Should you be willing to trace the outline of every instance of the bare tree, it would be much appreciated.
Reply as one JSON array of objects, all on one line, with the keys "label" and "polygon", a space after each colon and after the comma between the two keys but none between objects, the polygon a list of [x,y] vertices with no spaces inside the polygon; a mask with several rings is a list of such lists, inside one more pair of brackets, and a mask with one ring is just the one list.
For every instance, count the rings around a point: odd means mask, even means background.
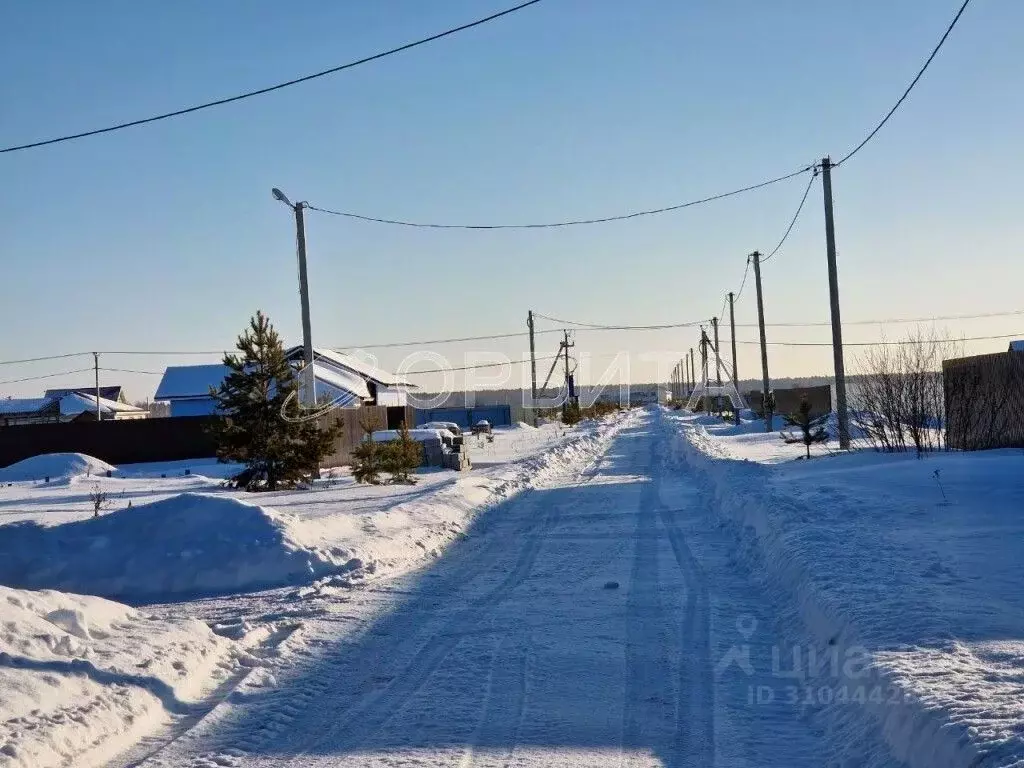
[{"label": "bare tree", "polygon": [[958,345],[940,339],[934,330],[919,329],[909,333],[903,344],[871,346],[860,360],[861,377],[858,383],[858,406],[853,423],[860,428],[864,439],[875,449],[888,452],[916,451],[918,455],[943,449],[946,412],[942,360],[956,355]]},{"label": "bare tree", "polygon": [[94,514],[94,518],[98,517],[101,510],[106,506],[108,499],[108,494],[101,489],[99,485],[94,485],[92,490],[89,495],[89,498],[93,506]]}]

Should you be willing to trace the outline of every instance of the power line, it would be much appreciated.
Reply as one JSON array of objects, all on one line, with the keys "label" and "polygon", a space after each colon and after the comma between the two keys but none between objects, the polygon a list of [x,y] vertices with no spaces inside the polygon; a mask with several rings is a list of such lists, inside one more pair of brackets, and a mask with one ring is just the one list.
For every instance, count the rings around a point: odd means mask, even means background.
[{"label": "power line", "polygon": [[165,371],[153,371],[132,369],[100,367],[99,370],[103,371],[112,372],[128,373],[148,375],[164,375]]},{"label": "power line", "polygon": [[265,94],[346,70],[396,54],[484,24],[541,2],[541,0],[529,0],[515,6],[491,15],[397,47],[358,60],[266,87],[232,96],[145,118],[133,120],[102,128],[0,149],[0,154],[45,146],[111,132],[180,116]]},{"label": "power line", "polygon": [[[401,376],[423,375],[449,372],[473,370],[487,368],[498,367],[508,365],[521,365],[529,362],[529,360],[509,360],[505,361],[458,367],[433,369],[425,371],[413,371],[403,372]],[[536,360],[547,360],[560,359],[561,355],[550,355],[552,356],[537,357]]]},{"label": "power line", "polygon": [[797,209],[780,241],[770,253],[759,261],[762,266],[773,257],[781,248],[788,238],[794,227],[801,213],[811,188],[818,172],[816,167],[804,191],[804,192]]},{"label": "power line", "polygon": [[[336,346],[330,347],[330,349],[342,352],[353,349],[375,349],[405,347],[465,342],[469,341],[492,340],[522,337],[528,336],[529,332],[512,332],[508,333],[439,339],[415,341],[406,341],[375,344]],[[556,329],[549,329],[541,331],[536,331],[536,335],[547,333],[561,333]]]},{"label": "power line", "polygon": [[[961,320],[983,319],[1024,315],[1024,310],[1015,310],[1013,311],[954,315],[927,317],[904,318],[873,319],[850,321],[844,321],[843,326],[900,324],[934,322]],[[828,327],[832,325],[829,321],[814,322],[766,323],[766,327]],[[736,323],[737,327],[759,327],[754,323]]]},{"label": "power line", "polygon": [[949,36],[967,7],[971,0],[964,0],[958,11],[939,41],[917,74],[901,96],[877,126],[851,151],[832,167],[838,166],[843,164],[867,144],[881,129],[894,114],[916,85]]},{"label": "power line", "polygon": [[[897,346],[914,345],[924,345],[936,343],[954,343],[975,341],[1017,339],[1024,338],[1024,333],[954,338],[928,339],[911,339],[899,341],[853,342],[843,342],[843,347]],[[800,347],[833,347],[833,342],[765,342],[769,346]],[[760,340],[737,340],[737,344],[752,345],[760,345]]]},{"label": "power line", "polygon": [[605,223],[631,219],[675,211],[715,201],[758,189],[795,177],[812,170],[815,166],[809,165],[787,174],[738,189],[686,202],[663,207],[598,218],[559,221],[555,222],[511,224],[459,224],[415,222],[397,219],[382,218],[323,208],[306,204],[308,209],[317,212],[369,222],[406,227],[434,229],[480,230],[533,229],[557,228]]},{"label": "power line", "polygon": [[87,368],[83,368],[42,375],[0,381],[0,385],[5,385],[53,378],[91,371],[95,370],[91,367]]},{"label": "power line", "polygon": [[640,330],[658,330],[678,328],[694,327],[709,321],[704,319],[695,321],[649,325],[610,325],[598,324],[555,318],[535,311],[534,316],[564,325],[574,326],[576,330],[607,331]]},{"label": "power line", "polygon": [[15,360],[0,361],[0,365],[9,365],[30,363],[48,361],[89,355],[92,353],[86,352],[76,352],[47,356],[40,357]]}]

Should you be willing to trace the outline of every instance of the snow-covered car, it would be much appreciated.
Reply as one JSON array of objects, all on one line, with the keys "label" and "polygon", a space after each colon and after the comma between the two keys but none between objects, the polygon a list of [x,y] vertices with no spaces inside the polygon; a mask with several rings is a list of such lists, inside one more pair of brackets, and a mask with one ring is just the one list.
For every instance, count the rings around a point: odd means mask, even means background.
[{"label": "snow-covered car", "polygon": [[417,429],[430,429],[447,430],[454,435],[462,435],[462,428],[457,424],[453,422],[441,421],[431,421],[418,426]]},{"label": "snow-covered car", "polygon": [[492,431],[492,425],[487,419],[481,419],[474,424],[472,428],[472,432],[474,435],[481,434],[490,434]]}]

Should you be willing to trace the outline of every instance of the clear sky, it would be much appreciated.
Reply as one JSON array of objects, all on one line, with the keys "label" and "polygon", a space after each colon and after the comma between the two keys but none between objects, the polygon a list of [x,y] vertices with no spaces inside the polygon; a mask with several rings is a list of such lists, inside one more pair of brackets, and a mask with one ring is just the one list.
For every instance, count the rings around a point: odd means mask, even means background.
[{"label": "clear sky", "polygon": [[[442,221],[513,222],[599,216],[684,201],[780,175],[829,154],[837,159],[859,141],[899,96],[951,19],[958,0],[867,0],[863,2],[622,0],[548,0],[463,34],[343,73],[248,101],[113,134],[0,156],[0,258],[3,264],[0,360],[91,350],[217,350],[229,345],[257,307],[267,312],[289,342],[299,343],[300,328],[292,220],[269,193],[277,185],[295,200],[379,216]],[[457,232],[400,229],[309,213],[307,220],[314,342],[332,346],[525,330],[526,309],[588,322],[643,324],[706,318],[719,311],[725,290],[737,290],[748,251],[772,249],[793,214],[806,182],[800,177],[747,195],[658,217],[568,230]],[[971,6],[916,90],[878,138],[833,175],[844,320],[1022,310],[1024,220],[1019,189],[1024,156],[1024,2],[980,0]],[[101,126],[235,93],[343,63],[512,5],[512,0],[311,0],[297,5],[267,0],[183,0],[171,3],[49,1],[5,4],[0,25],[0,140],[3,146]],[[791,239],[763,272],[768,322],[828,320],[821,187],[816,183]],[[596,356],[657,350],[680,354],[696,342],[695,331],[578,333],[576,351]],[[830,373],[830,349],[774,347],[770,360],[773,375]],[[1023,316],[942,324],[958,337],[1024,332]],[[91,357],[0,367],[1,381],[90,366]],[[522,355],[525,341],[435,347],[459,365],[467,352]],[[208,358],[105,356],[102,366],[159,371],[168,363]],[[91,373],[0,386],[0,395],[33,395],[50,385],[91,381]],[[125,383],[136,399],[151,394],[159,377],[103,372],[104,383]],[[772,340],[828,341],[828,328],[774,328]],[[903,327],[850,326],[847,341],[899,338]],[[749,283],[736,310],[738,323],[756,320],[753,287]],[[740,377],[756,376],[757,347],[741,346]],[[970,352],[1004,350],[1004,340],[968,344]],[[397,366],[403,350],[379,350],[381,364]],[[634,379],[651,379],[654,365],[633,364]],[[541,355],[555,352],[555,335],[541,336]],[[738,338],[756,340],[756,329],[742,328]]]}]

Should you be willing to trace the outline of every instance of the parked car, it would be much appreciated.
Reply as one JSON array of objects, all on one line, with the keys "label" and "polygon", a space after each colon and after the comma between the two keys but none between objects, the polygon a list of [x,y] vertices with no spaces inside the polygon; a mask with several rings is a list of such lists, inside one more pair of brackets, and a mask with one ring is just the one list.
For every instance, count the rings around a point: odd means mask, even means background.
[{"label": "parked car", "polygon": [[438,421],[431,421],[418,426],[417,429],[430,429],[447,430],[457,436],[462,434],[462,430],[460,426],[454,422]]},{"label": "parked car", "polygon": [[472,428],[472,434],[476,435],[481,434],[491,434],[492,430],[492,426],[489,421],[485,419],[481,419],[474,424]]}]

